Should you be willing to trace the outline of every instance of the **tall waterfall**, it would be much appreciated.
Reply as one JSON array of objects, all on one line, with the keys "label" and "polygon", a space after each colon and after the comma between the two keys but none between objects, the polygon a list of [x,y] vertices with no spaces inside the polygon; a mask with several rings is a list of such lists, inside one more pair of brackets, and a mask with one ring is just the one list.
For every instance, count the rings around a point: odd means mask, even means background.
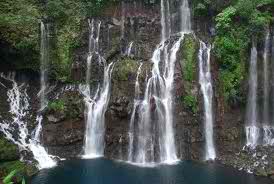
[{"label": "tall waterfall", "polygon": [[136,114],[137,109],[139,106],[141,101],[140,96],[140,89],[139,76],[141,72],[142,65],[141,63],[138,69],[135,84],[135,94],[133,110],[131,114],[130,122],[129,133],[129,146],[128,157],[128,161],[132,162],[135,160],[133,160],[134,138],[134,125]]},{"label": "tall waterfall", "polygon": [[205,159],[208,160],[213,160],[216,158],[216,154],[215,149],[213,137],[213,108],[212,110],[213,104],[212,105],[213,96],[213,92],[211,76],[210,65],[210,58],[211,46],[207,46],[205,43],[201,42],[200,41],[199,60],[199,81],[201,86],[201,90],[203,94],[204,102],[204,111],[205,109],[204,116],[204,125],[206,140],[206,154]]},{"label": "tall waterfall", "polygon": [[249,146],[253,148],[255,148],[258,143],[259,136],[260,130],[258,126],[257,109],[257,84],[258,80],[257,69],[257,50],[255,42],[253,42],[252,46],[250,59],[249,74],[249,85],[248,100],[246,116],[246,126],[245,128],[246,132],[247,146]]},{"label": "tall waterfall", "polygon": [[171,17],[170,15],[169,0],[161,0],[161,24],[162,28],[161,33],[161,40],[164,41],[168,38],[170,37],[171,33],[171,24],[170,17]]},{"label": "tall waterfall", "polygon": [[191,31],[191,16],[188,0],[182,0],[181,11],[181,31],[185,33],[190,33]]},{"label": "tall waterfall", "polygon": [[37,167],[40,169],[52,167],[56,165],[55,161],[48,154],[44,147],[40,144],[40,140],[41,122],[42,118],[36,120],[40,123],[38,123],[38,127],[30,134],[27,127],[27,122],[26,118],[30,115],[29,112],[30,110],[29,97],[27,93],[27,86],[24,84],[18,85],[14,78],[15,77],[15,73],[8,76],[1,75],[1,77],[12,83],[12,89],[9,89],[7,93],[8,97],[8,101],[10,106],[10,113],[12,117],[12,121],[5,121],[0,123],[0,127],[1,131],[5,134],[6,138],[14,143],[19,146],[20,150],[27,150],[32,152],[35,159],[38,163]]},{"label": "tall waterfall", "polygon": [[[153,64],[153,67],[151,72],[151,76],[147,81],[145,92],[143,100],[139,102],[135,101],[134,108],[130,124],[130,144],[136,144],[136,146],[131,145],[129,151],[129,161],[141,164],[153,163],[157,162],[164,163],[172,163],[178,161],[173,128],[173,96],[175,64],[177,59],[177,54],[184,36],[185,32],[189,33],[191,28],[190,23],[190,12],[187,0],[183,0],[181,8],[182,18],[182,31],[178,40],[170,47],[170,43],[164,42],[171,37],[170,36],[172,31],[171,28],[169,1],[161,0],[161,24],[162,28],[161,37],[161,42],[157,47],[154,52],[151,60]],[[131,130],[132,127],[136,127],[137,131]],[[135,131],[137,135],[132,135]],[[159,155],[156,155],[157,151],[159,151]],[[138,125],[134,126],[134,123]]]},{"label": "tall waterfall", "polygon": [[263,121],[262,121],[264,125],[268,125],[270,120],[269,117],[269,62],[270,44],[270,34],[268,30],[265,37],[264,49],[263,60],[263,74],[264,72],[263,79],[263,98],[264,96],[263,103]]},{"label": "tall waterfall", "polygon": [[41,86],[39,94],[40,100],[40,109],[41,111],[46,107],[48,102],[46,96],[47,82],[48,78],[49,52],[49,35],[48,24],[45,25],[42,21],[41,24],[41,35],[40,54],[41,59],[40,68],[41,75],[40,80],[40,84]]},{"label": "tall waterfall", "polygon": [[[101,23],[100,20],[97,24],[97,31],[95,28],[95,21],[89,21],[90,30],[89,45],[89,51],[87,61],[86,81],[86,85],[80,86],[80,90],[84,96],[84,100],[86,105],[86,130],[84,146],[84,158],[90,158],[99,157],[104,155],[104,148],[105,142],[104,144],[105,128],[105,112],[106,112],[110,96],[111,75],[113,67],[113,63],[107,64],[104,58],[100,55],[99,48],[100,27]],[[99,84],[95,94],[92,98],[90,82],[91,62],[96,60],[99,65],[103,65],[104,69],[104,76],[102,84]]]},{"label": "tall waterfall", "polygon": [[268,29],[265,36],[264,50],[263,59],[263,70],[264,76],[263,81],[264,79],[263,88],[263,98],[264,96],[263,103],[263,144],[266,145],[274,145],[274,127],[272,126],[271,126],[269,114],[269,96],[270,92],[269,85],[269,68],[270,50],[271,42],[269,29]]}]

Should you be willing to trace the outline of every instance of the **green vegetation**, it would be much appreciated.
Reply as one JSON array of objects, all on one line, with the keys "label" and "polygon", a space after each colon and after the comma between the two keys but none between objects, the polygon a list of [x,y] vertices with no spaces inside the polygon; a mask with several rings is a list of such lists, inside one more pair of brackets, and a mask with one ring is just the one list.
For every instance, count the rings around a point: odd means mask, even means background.
[{"label": "green vegetation", "polygon": [[66,110],[65,109],[65,102],[62,100],[57,100],[49,102],[48,107],[49,110],[51,111],[51,110],[55,112],[62,111]]},{"label": "green vegetation", "polygon": [[215,20],[216,22],[217,34],[215,38],[214,45],[214,53],[216,56],[219,63],[220,69],[220,79],[222,88],[225,98],[228,103],[243,100],[242,95],[240,90],[241,82],[245,78],[246,74],[245,65],[249,57],[249,48],[252,36],[255,39],[260,39],[264,33],[264,31],[270,23],[273,18],[271,16],[271,12],[267,11],[260,11],[259,8],[260,7],[267,4],[273,3],[273,1],[267,0],[264,1],[260,0],[238,0],[233,3],[216,16]]},{"label": "green vegetation", "polygon": [[[10,172],[3,180],[3,184],[14,184],[14,182],[13,181],[16,176],[18,172],[17,170],[14,170]],[[25,180],[23,177],[22,182],[22,184],[25,184]]]},{"label": "green vegetation", "polygon": [[0,161],[9,161],[19,159],[19,152],[17,147],[13,144],[12,144],[3,137],[0,137]]},{"label": "green vegetation", "polygon": [[125,58],[123,59],[117,63],[114,69],[116,71],[112,72],[115,74],[114,77],[116,79],[122,81],[127,81],[132,73],[134,76],[135,74],[138,69],[138,62],[132,59],[128,58]]},{"label": "green vegetation", "polygon": [[114,1],[100,0],[90,0],[92,1],[80,0],[73,1],[71,0],[49,0],[46,7],[42,12],[49,22],[55,25],[56,34],[55,36],[55,43],[53,44],[56,48],[52,54],[54,59],[52,61],[52,77],[65,82],[70,80],[70,68],[72,61],[72,51],[80,45],[81,34],[83,30],[81,30],[81,24],[87,24],[86,19],[88,17],[98,15],[106,5]]},{"label": "green vegetation", "polygon": [[183,84],[185,88],[181,98],[182,100],[183,105],[193,113],[197,113],[198,109],[198,107],[197,96],[192,92],[195,87],[196,77],[197,72],[198,68],[197,69],[198,60],[198,56],[197,56],[199,48],[197,40],[191,35],[185,35],[185,37],[182,46],[181,45],[182,54],[181,56],[182,58],[180,63],[182,68],[182,75],[184,80],[184,84]]},{"label": "green vegetation", "polygon": [[195,73],[197,61],[197,57],[198,45],[195,39],[195,38],[192,37],[194,36],[186,35],[184,41],[183,40],[182,50],[183,56],[182,54],[183,60],[181,61],[181,65],[183,69],[183,77],[186,81],[191,82],[194,80],[195,80]]},{"label": "green vegetation", "polygon": [[227,103],[242,102],[243,98],[243,94],[241,86],[242,81],[245,79],[247,73],[246,66],[247,65],[250,52],[251,38],[257,39],[258,41],[262,40],[266,27],[268,27],[273,20],[273,15],[274,1],[272,0],[221,0],[192,0],[192,8],[194,11],[194,16],[201,21],[208,19],[215,23],[216,31],[214,39],[214,45],[213,52],[219,64],[220,70],[219,74],[220,78],[221,93],[223,93]]},{"label": "green vegetation", "polygon": [[[72,50],[79,46],[82,32],[81,28],[81,24],[87,24],[86,19],[91,16],[97,15],[102,12],[105,7],[111,3],[115,3],[115,0],[50,0],[46,1],[26,0],[16,0],[12,1],[8,0],[2,0],[0,3],[0,41],[2,41],[9,46],[5,51],[1,51],[1,59],[4,65],[12,65],[12,68],[21,69],[30,69],[35,71],[39,71],[39,65],[40,29],[39,25],[41,21],[51,24],[50,32],[51,38],[51,78],[58,79],[62,81],[70,81],[70,68],[72,60]],[[11,53],[16,59],[11,58]]]},{"label": "green vegetation", "polygon": [[10,162],[0,163],[0,178],[2,178],[4,183],[10,184],[10,182],[16,182],[16,183],[20,182],[24,183],[24,177],[33,175],[37,170],[35,167],[24,163],[20,161],[12,161]]},{"label": "green vegetation", "polygon": [[198,109],[198,101],[196,97],[191,95],[188,95],[184,96],[182,100],[183,100],[183,104],[190,110],[194,113],[197,113]]}]

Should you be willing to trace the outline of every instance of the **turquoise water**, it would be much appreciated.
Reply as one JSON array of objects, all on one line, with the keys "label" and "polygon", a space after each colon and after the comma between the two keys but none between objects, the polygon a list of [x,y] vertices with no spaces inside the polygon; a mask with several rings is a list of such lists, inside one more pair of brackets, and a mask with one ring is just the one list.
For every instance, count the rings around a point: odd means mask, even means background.
[{"label": "turquoise water", "polygon": [[140,167],[121,162],[119,162],[103,159],[97,159],[93,160],[74,160],[61,162],[57,167],[51,169],[43,170],[33,177],[30,184],[271,184],[271,181],[265,178],[258,178],[240,171],[214,164],[203,164],[187,161],[181,162],[176,165],[163,165],[155,167]]}]

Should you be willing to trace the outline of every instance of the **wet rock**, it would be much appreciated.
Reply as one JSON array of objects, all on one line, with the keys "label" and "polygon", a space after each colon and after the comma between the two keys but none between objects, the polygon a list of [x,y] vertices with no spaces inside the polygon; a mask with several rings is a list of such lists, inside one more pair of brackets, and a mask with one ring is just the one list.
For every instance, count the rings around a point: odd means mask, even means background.
[{"label": "wet rock", "polygon": [[63,113],[60,115],[55,115],[57,114],[53,115],[48,115],[47,118],[48,122],[51,123],[56,123],[61,121],[65,119],[65,114]]}]

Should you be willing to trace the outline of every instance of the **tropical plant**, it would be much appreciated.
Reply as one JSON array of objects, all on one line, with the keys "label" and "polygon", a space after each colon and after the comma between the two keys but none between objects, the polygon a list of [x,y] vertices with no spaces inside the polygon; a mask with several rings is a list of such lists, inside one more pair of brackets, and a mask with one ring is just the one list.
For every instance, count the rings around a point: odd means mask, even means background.
[{"label": "tropical plant", "polygon": [[[14,179],[17,175],[18,174],[18,170],[14,169],[16,170],[11,171],[3,180],[3,184],[14,184],[13,179],[14,181]],[[26,184],[24,177],[21,182],[21,184]]]}]

